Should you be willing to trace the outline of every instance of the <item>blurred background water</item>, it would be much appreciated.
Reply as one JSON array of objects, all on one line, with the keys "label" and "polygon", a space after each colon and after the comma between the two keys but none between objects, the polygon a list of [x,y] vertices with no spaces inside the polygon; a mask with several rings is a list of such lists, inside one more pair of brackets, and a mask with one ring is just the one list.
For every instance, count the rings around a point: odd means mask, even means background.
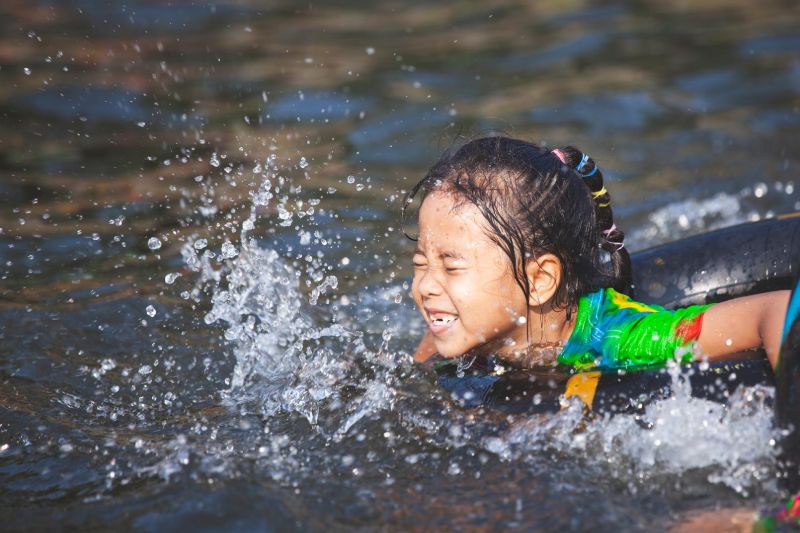
[{"label": "blurred background water", "polygon": [[573,144],[592,154],[608,176],[617,218],[633,250],[706,230],[800,210],[796,184],[800,138],[800,17],[794,1],[699,1],[389,2],[182,1],[6,0],[0,6],[0,514],[8,529],[93,528],[249,530],[478,528],[654,530],[697,510],[762,506],[776,498],[771,419],[761,391],[743,393],[726,410],[680,397],[654,407],[654,431],[630,417],[585,422],[573,409],[543,420],[463,410],[438,391],[433,377],[407,360],[423,328],[408,300],[409,246],[398,227],[399,201],[440,153],[460,139],[496,130],[553,146]]}]

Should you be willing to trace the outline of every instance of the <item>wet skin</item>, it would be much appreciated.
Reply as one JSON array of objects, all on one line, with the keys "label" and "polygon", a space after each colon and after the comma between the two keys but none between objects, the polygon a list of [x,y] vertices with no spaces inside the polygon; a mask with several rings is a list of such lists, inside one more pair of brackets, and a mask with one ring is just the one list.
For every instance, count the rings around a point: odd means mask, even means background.
[{"label": "wet skin", "polygon": [[434,192],[423,201],[419,217],[419,241],[413,257],[414,269],[412,295],[430,330],[436,350],[445,357],[454,357],[470,351],[477,353],[503,353],[527,344],[526,318],[528,314],[527,301],[516,282],[506,256],[498,246],[490,240],[481,224],[483,218],[473,205],[457,205],[450,194]]}]

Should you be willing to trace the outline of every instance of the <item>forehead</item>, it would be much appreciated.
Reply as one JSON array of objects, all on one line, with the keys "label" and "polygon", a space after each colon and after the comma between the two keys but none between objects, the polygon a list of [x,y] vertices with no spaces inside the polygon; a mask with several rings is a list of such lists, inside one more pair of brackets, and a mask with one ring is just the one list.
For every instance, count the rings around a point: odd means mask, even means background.
[{"label": "forehead", "polygon": [[443,247],[456,245],[473,247],[478,246],[484,246],[489,242],[484,229],[485,219],[474,205],[459,201],[458,197],[452,194],[437,191],[427,196],[420,207],[419,216],[419,245],[426,247],[434,246]]}]

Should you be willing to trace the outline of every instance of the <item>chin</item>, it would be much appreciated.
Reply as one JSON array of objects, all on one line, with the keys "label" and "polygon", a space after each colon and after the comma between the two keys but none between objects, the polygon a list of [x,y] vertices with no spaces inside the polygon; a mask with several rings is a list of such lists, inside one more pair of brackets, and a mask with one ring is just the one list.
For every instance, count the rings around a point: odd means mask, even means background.
[{"label": "chin", "polygon": [[448,359],[456,358],[462,356],[471,352],[476,353],[480,352],[479,347],[474,346],[466,347],[457,347],[437,346],[434,344],[436,346],[438,354]]},{"label": "chin", "polygon": [[452,348],[449,348],[445,346],[440,346],[434,343],[438,354],[443,357],[450,359],[458,357],[466,353],[466,350],[460,350]]}]

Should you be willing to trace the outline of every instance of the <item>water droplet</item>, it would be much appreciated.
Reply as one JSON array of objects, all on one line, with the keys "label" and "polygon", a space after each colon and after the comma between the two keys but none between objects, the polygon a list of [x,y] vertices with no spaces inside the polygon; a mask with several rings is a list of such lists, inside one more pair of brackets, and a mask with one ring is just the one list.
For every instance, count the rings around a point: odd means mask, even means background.
[{"label": "water droplet", "polygon": [[226,241],[221,248],[221,259],[228,259],[236,257],[238,254],[236,247],[230,242]]},{"label": "water droplet", "polygon": [[147,375],[151,373],[152,373],[152,367],[149,365],[143,365],[143,366],[139,368],[138,373],[141,375]]},{"label": "water droplet", "polygon": [[301,157],[300,161],[299,162],[299,167],[302,169],[308,168],[309,164],[305,157]]},{"label": "water droplet", "polygon": [[208,243],[206,239],[198,239],[194,244],[194,248],[197,250],[202,250],[206,248]]},{"label": "water droplet", "polygon": [[157,312],[154,306],[152,305],[148,305],[146,308],[146,312],[148,316],[152,317],[156,316]]},{"label": "water droplet", "polygon": [[32,71],[30,68],[24,66],[23,71],[25,74],[26,75],[31,75]]},{"label": "water droplet", "polygon": [[347,182],[348,184],[352,184],[355,183],[356,179],[355,176],[349,175],[347,178]]},{"label": "water droplet", "polygon": [[137,126],[141,128],[145,127],[146,126],[146,122],[142,121],[138,122],[137,121]]},{"label": "water droplet", "polygon": [[341,259],[341,264],[344,266],[346,266],[350,264],[350,259],[347,257],[345,257]]},{"label": "water droplet", "polygon": [[367,55],[374,55],[375,51],[375,48],[373,47],[367,47],[366,50]]},{"label": "water droplet", "polygon": [[149,249],[154,251],[160,249],[162,245],[162,243],[159,239],[155,237],[151,237],[148,241],[147,245]]},{"label": "water droplet", "polygon": [[209,163],[215,168],[220,166],[220,162],[216,153],[212,153]]},{"label": "water droplet", "polygon": [[181,276],[181,273],[167,273],[164,279],[166,283],[171,285],[175,282],[177,278]]},{"label": "water droplet", "polygon": [[755,185],[754,190],[754,196],[757,198],[762,198],[767,193],[768,189],[767,185],[762,182],[760,182]]}]

